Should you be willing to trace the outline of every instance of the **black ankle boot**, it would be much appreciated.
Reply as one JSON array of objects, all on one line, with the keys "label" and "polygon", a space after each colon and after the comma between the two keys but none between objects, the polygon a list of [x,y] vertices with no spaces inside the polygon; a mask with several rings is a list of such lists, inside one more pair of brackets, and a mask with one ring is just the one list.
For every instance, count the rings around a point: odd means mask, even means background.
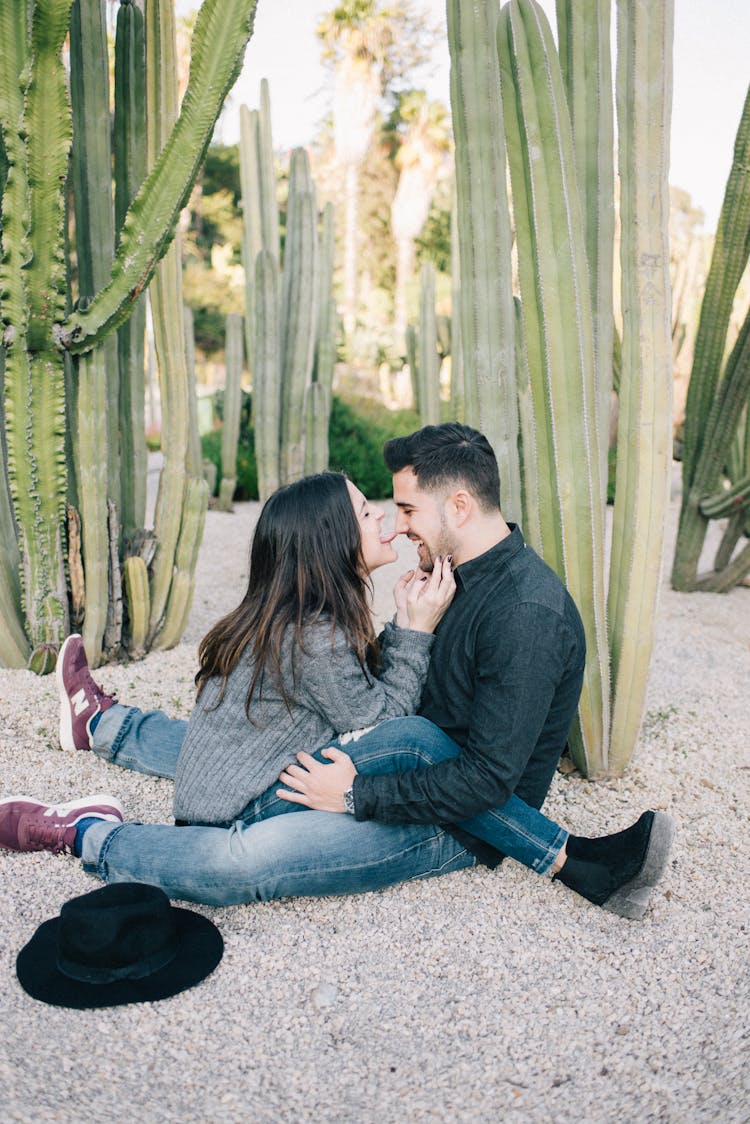
[{"label": "black ankle boot", "polygon": [[642,917],[648,904],[651,890],[664,873],[674,837],[674,822],[662,812],[644,812],[635,824],[621,832],[598,838],[570,836],[567,842],[567,857],[564,867],[554,877],[589,901],[621,916],[637,919]]}]

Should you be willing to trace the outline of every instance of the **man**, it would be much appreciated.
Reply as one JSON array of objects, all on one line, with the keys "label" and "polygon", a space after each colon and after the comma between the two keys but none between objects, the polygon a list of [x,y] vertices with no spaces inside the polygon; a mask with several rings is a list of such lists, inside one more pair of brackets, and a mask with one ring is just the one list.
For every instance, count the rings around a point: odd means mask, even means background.
[{"label": "man", "polygon": [[294,767],[285,778],[301,795],[285,797],[327,811],[342,811],[343,790],[353,783],[353,799],[356,818],[392,823],[458,823],[489,807],[502,807],[512,792],[534,807],[541,807],[564,748],[579,699],[585,661],[585,641],[582,623],[574,602],[559,579],[524,542],[520,528],[506,524],[501,513],[496,459],[486,438],[467,427],[453,424],[427,428],[385,444],[384,459],[393,476],[394,500],[398,509],[395,530],[416,543],[421,571],[431,573],[436,557],[452,556],[458,592],[438,628],[419,713],[444,729],[465,751],[459,758],[429,768],[374,777],[356,777],[341,757],[335,766],[310,765],[315,782]]},{"label": "man", "polygon": [[[586,657],[583,629],[576,607],[559,579],[525,543],[519,529],[505,523],[500,510],[497,464],[489,442],[475,430],[454,423],[425,429],[387,444],[384,458],[394,477],[394,496],[399,512],[396,529],[416,542],[422,571],[430,572],[437,557],[453,556],[457,594],[438,628],[420,713],[440,726],[456,744],[447,758],[425,768],[377,776],[361,775],[341,749],[327,752],[333,764],[323,765],[305,753],[281,777],[294,791],[278,793],[287,800],[321,810],[279,817],[251,826],[177,828],[117,823],[111,800],[103,811],[95,802],[12,812],[45,821],[51,850],[68,845],[82,854],[85,867],[108,881],[144,881],[161,886],[170,896],[219,904],[293,895],[349,893],[462,868],[489,854],[473,835],[485,814],[510,824],[512,839],[524,836],[526,824],[543,820],[549,828],[532,862],[523,850],[520,859],[540,872],[549,870],[580,895],[623,916],[640,917],[667,862],[674,827],[666,815],[648,812],[624,832],[594,840],[569,835],[536,812],[546,796],[577,705]],[[5,846],[14,846],[11,828],[0,831]],[[106,698],[92,701],[103,709],[110,704]],[[59,823],[59,847],[51,838]]]}]

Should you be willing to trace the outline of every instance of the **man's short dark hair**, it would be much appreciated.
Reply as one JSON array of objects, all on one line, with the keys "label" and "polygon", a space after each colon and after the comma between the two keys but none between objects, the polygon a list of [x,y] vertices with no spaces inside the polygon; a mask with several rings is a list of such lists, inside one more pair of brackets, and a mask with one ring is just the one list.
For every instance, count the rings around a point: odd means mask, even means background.
[{"label": "man's short dark hair", "polygon": [[427,426],[407,436],[394,438],[385,443],[383,454],[386,467],[393,474],[409,467],[414,473],[421,489],[430,491],[443,489],[447,491],[459,484],[476,498],[482,510],[500,510],[500,487],[498,467],[494,452],[487,438],[476,429],[454,422],[433,426]]}]

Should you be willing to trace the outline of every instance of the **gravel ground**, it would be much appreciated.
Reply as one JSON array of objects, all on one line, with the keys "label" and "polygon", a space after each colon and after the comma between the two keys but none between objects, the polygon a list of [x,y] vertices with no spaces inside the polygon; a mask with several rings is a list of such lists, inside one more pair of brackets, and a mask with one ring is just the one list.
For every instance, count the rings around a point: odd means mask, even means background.
[{"label": "gravel ground", "polygon": [[[65,900],[96,886],[72,857],[0,852],[0,993],[4,1022],[0,1045],[0,1108],[2,1121],[74,1121],[134,1114],[144,1121],[458,1121],[599,1122],[622,1121],[737,1122],[750,1120],[748,911],[750,589],[723,596],[677,595],[664,585],[644,727],[633,763],[623,781],[592,784],[575,774],[557,776],[545,810],[581,834],[623,828],[645,807],[667,809],[679,823],[673,862],[642,923],[618,919],[509,861],[494,873],[482,868],[346,899],[304,899],[228,908],[197,907],[219,925],[227,945],[221,965],[200,987],[159,1003],[90,1012],[66,1011],[32,1001],[15,980],[15,955],[44,919],[56,915]],[[58,748],[55,680],[0,670],[0,763],[3,790],[62,801],[87,792],[111,791],[132,817],[157,823],[170,817],[171,784],[109,767],[89,753],[67,753]],[[209,512],[192,618],[184,644],[139,663],[102,669],[99,678],[125,700],[185,717],[191,706],[197,640],[238,597],[257,505],[247,503],[230,515]],[[384,617],[397,566],[379,575],[375,612]]]}]

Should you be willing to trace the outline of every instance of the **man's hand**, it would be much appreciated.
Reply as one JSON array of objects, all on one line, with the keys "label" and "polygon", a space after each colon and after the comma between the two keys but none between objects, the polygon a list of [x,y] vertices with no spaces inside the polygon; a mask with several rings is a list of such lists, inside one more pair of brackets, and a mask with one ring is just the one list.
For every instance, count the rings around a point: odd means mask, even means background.
[{"label": "man's hand", "polygon": [[342,751],[333,747],[323,750],[322,754],[330,759],[332,764],[324,765],[307,753],[301,752],[297,754],[298,765],[290,765],[278,779],[295,791],[277,790],[277,796],[291,802],[298,803],[315,810],[341,813],[346,812],[343,795],[352,784],[357,772],[350,757]]}]

